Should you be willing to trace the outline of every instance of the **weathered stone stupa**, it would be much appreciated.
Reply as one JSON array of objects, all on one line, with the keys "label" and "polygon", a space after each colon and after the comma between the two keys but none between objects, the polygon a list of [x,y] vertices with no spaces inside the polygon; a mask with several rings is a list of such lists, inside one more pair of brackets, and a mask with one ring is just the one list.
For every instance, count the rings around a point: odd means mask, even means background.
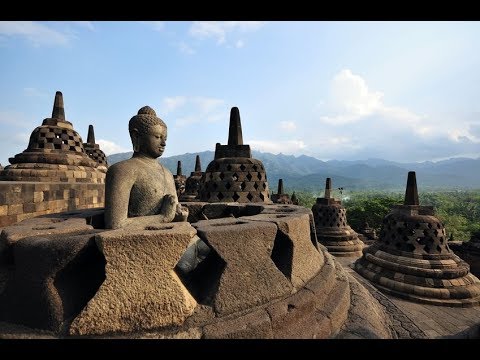
[{"label": "weathered stone stupa", "polygon": [[452,252],[447,243],[446,233],[443,224],[434,216],[433,207],[419,205],[415,173],[409,171],[404,205],[395,205],[389,214],[384,218],[379,240],[364,250],[364,254],[355,264],[355,270],[384,292],[413,301],[438,305],[467,307],[480,304],[480,281],[470,273],[469,265]]},{"label": "weathered stone stupa", "polygon": [[289,195],[284,193],[283,183],[283,179],[279,179],[278,181],[278,185],[277,194],[272,194],[271,199],[274,203],[283,204],[292,204],[292,202]]},{"label": "weathered stone stupa", "polygon": [[370,227],[367,221],[365,221],[362,225],[361,229],[360,229],[358,234],[362,241],[368,241],[372,242],[376,240],[377,240],[376,230],[375,229]]},{"label": "weathered stone stupa", "polygon": [[32,131],[27,149],[9,160],[12,165],[5,167],[0,174],[0,180],[5,181],[66,182],[73,182],[104,183],[105,173],[98,170],[96,161],[90,158],[85,151],[81,137],[73,128],[72,123],[66,120],[62,93],[57,91],[55,97],[54,105],[51,118],[44,119],[42,125]]},{"label": "weathered stone stupa", "polygon": [[296,192],[293,192],[291,198],[292,204],[295,205],[299,205],[299,202],[297,197],[295,193]]},{"label": "weathered stone stupa", "polygon": [[230,120],[228,145],[216,144],[215,157],[213,161],[209,164],[206,170],[204,180],[201,184],[200,189],[200,197],[201,201],[214,202],[232,202],[247,203],[254,202],[271,203],[265,169],[261,161],[253,158],[252,159],[250,145],[243,145],[243,140],[239,109],[236,107],[232,107],[230,115]]},{"label": "weathered stone stupa", "polygon": [[182,174],[182,165],[181,161],[177,161],[177,170],[176,175],[172,176],[174,177],[175,187],[177,192],[177,196],[180,197],[185,192],[186,176]]},{"label": "weathered stone stupa", "polygon": [[201,167],[200,158],[198,154],[196,157],[195,169],[190,175],[187,179],[185,185],[185,192],[181,195],[180,201],[188,202],[192,201],[196,201],[198,199],[200,184],[202,177],[204,173],[201,171]]},{"label": "weathered stone stupa", "polygon": [[106,172],[108,168],[108,165],[105,153],[101,150],[98,144],[96,144],[95,139],[94,129],[93,125],[89,125],[87,140],[87,142],[83,144],[85,151],[89,157],[96,161],[98,165],[98,169],[102,171]]},{"label": "weathered stone stupa", "polygon": [[326,181],[325,193],[323,198],[318,198],[312,208],[318,241],[327,247],[330,253],[336,256],[359,256],[365,244],[358,238],[358,234],[347,224],[346,209],[342,206],[341,201],[331,197],[332,187],[331,178],[327,178]]}]

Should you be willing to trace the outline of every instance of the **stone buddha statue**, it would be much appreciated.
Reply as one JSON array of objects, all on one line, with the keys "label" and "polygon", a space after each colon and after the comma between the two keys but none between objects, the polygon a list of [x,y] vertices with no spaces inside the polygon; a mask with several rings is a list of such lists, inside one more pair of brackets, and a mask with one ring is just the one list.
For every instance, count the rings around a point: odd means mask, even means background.
[{"label": "stone buddha statue", "polygon": [[129,131],[133,146],[134,152],[131,158],[117,163],[109,167],[106,177],[105,200],[105,228],[114,229],[127,227],[135,221],[139,221],[143,217],[148,216],[150,221],[155,221],[161,223],[176,221],[186,221],[188,214],[188,209],[182,208],[178,201],[173,175],[168,169],[158,162],[157,158],[163,154],[166,145],[167,135],[167,126],[156,114],[152,108],[145,106],[140,109],[137,114],[129,120]]}]

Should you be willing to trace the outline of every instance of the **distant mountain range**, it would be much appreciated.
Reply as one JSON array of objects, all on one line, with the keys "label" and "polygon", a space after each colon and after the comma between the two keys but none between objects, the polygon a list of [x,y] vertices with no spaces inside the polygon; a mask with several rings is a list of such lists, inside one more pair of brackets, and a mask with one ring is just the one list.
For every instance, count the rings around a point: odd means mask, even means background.
[{"label": "distant mountain range", "polygon": [[[435,162],[428,161],[420,163],[401,163],[375,158],[365,160],[345,161],[336,160],[324,161],[305,155],[298,156],[266,153],[256,151],[252,151],[252,156],[262,161],[266,169],[270,189],[276,191],[278,179],[283,177],[285,191],[304,190],[319,192],[323,190],[326,176],[332,178],[334,188],[342,187],[353,190],[404,190],[408,171],[417,171],[417,183],[420,190],[441,189],[480,188],[480,159],[456,158]],[[166,166],[174,175],[176,172],[178,159],[182,162],[182,174],[189,176],[194,169],[196,154],[200,155],[203,172],[214,157],[214,151],[205,151],[203,152],[186,154],[160,158],[160,162]],[[107,159],[110,165],[116,162],[130,158],[133,152],[109,155]]]}]

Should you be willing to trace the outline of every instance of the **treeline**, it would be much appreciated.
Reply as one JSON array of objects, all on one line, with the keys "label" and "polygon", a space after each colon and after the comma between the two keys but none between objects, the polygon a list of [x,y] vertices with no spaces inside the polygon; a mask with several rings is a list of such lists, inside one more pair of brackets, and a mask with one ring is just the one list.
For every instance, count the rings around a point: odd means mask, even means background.
[{"label": "treeline", "polygon": [[[420,205],[430,205],[434,207],[435,214],[445,225],[448,237],[454,240],[469,241],[472,232],[480,230],[480,190],[452,190],[428,192],[424,191],[419,194]],[[404,193],[382,191],[344,191],[334,190],[334,197],[342,199],[342,203],[347,210],[348,222],[353,229],[358,230],[366,220],[371,228],[375,228],[379,232],[384,217],[390,210],[392,205],[403,203]],[[301,191],[295,191],[300,204],[310,209],[315,202],[318,195],[311,192]]]}]

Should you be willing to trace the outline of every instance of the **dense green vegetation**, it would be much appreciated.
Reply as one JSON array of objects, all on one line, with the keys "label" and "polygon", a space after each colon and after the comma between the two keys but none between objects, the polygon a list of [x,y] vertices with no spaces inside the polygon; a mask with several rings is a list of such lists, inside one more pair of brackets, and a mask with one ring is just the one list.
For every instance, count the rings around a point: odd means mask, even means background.
[{"label": "dense green vegetation", "polygon": [[[430,205],[434,206],[435,214],[445,225],[448,237],[453,236],[454,240],[468,241],[473,231],[480,230],[480,190],[450,190],[448,191],[422,192],[419,196],[421,205]],[[333,196],[343,199],[342,203],[347,209],[347,213],[348,221],[351,227],[357,230],[366,219],[369,225],[379,231],[383,217],[389,212],[392,205],[403,203],[404,193],[397,192],[363,191],[344,191],[341,195],[337,189]],[[316,196],[314,193],[303,191],[295,191],[301,205],[310,209],[315,202]]]}]

